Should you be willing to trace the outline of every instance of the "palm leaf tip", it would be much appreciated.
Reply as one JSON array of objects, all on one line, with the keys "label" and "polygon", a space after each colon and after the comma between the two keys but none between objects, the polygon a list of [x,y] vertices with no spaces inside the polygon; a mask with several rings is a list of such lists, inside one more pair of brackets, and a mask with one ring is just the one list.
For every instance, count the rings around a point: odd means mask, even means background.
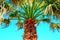
[{"label": "palm leaf tip", "polygon": [[18,22],[16,23],[17,27],[18,30],[23,28],[23,22]]},{"label": "palm leaf tip", "polygon": [[0,24],[2,24],[4,20],[3,18],[0,18]]},{"label": "palm leaf tip", "polygon": [[4,19],[5,27],[3,28],[7,28],[9,26],[10,22],[10,20],[8,19]]},{"label": "palm leaf tip", "polygon": [[46,22],[50,22],[52,20],[48,19],[44,19],[41,21]]},{"label": "palm leaf tip", "polygon": [[15,5],[20,6],[24,1],[25,0],[9,0]]},{"label": "palm leaf tip", "polygon": [[52,27],[50,28],[54,30],[55,29],[60,30],[60,24],[52,23],[51,23],[50,27]]}]

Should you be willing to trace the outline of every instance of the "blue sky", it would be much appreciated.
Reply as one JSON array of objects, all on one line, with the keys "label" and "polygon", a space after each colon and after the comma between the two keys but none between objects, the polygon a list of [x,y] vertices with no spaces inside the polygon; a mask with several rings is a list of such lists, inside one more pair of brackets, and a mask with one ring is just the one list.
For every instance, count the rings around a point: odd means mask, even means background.
[{"label": "blue sky", "polygon": [[[0,24],[0,40],[23,40],[24,29],[18,30],[17,31],[17,26],[15,25],[17,21],[15,20],[11,20],[11,22],[9,26],[9,27],[2,29],[2,26]],[[55,32],[52,32],[52,30],[50,30],[50,24],[45,22],[43,23],[44,22],[40,22],[40,23],[37,27],[37,32],[38,40],[60,40],[60,34],[56,29]],[[55,22],[56,22],[56,20],[52,21]],[[8,1],[9,0],[7,0],[7,1]]]}]

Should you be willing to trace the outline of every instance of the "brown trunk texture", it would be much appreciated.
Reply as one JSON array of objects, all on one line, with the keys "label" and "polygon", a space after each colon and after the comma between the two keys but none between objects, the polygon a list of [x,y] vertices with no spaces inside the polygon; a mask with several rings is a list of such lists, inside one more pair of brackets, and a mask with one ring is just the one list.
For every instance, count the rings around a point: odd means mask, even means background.
[{"label": "brown trunk texture", "polygon": [[22,39],[27,40],[37,40],[37,36],[36,32],[35,21],[33,21],[30,19],[27,21],[26,21],[24,29],[24,38]]}]

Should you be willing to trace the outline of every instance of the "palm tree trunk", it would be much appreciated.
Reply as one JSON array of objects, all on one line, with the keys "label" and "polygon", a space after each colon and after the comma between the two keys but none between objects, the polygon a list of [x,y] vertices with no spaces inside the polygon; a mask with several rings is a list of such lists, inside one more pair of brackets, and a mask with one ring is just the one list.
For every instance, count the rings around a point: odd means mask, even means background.
[{"label": "palm tree trunk", "polygon": [[37,40],[36,28],[34,24],[35,23],[30,20],[30,23],[29,20],[26,24],[25,22],[24,33],[24,38],[22,39],[27,40]]}]

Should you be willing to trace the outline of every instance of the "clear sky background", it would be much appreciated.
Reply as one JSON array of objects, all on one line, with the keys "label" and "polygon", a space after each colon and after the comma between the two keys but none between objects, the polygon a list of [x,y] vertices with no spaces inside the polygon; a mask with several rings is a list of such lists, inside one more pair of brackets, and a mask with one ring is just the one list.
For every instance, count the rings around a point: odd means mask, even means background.
[{"label": "clear sky background", "polygon": [[[17,32],[17,26],[15,25],[17,21],[15,20],[11,20],[11,22],[8,28],[2,29],[2,26],[0,24],[0,40],[23,40],[24,29],[18,30]],[[44,22],[40,22],[40,23],[37,27],[37,32],[38,40],[60,40],[60,31],[59,33],[56,29],[55,32],[52,32],[52,30],[50,30],[50,24],[45,22],[43,23]],[[56,22],[55,19],[54,22]],[[7,0],[7,1],[8,1],[9,0]],[[4,25],[3,24],[3,26],[4,26]]]}]

